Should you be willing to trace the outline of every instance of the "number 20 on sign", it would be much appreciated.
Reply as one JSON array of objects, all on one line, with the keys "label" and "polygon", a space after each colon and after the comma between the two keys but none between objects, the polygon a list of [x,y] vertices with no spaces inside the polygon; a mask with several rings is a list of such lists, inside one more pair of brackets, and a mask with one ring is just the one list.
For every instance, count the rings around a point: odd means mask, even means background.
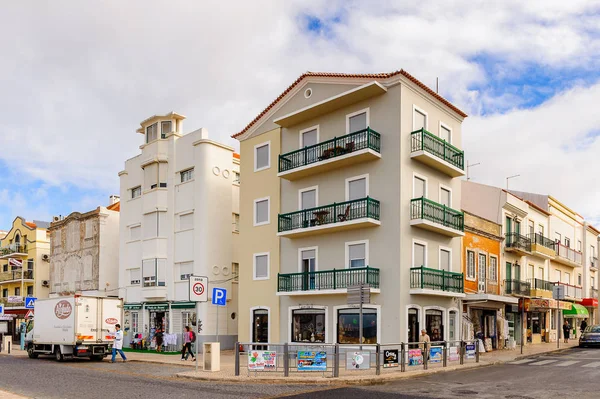
[{"label": "number 20 on sign", "polygon": [[208,283],[208,278],[203,276],[190,276],[189,285],[190,290],[189,295],[190,301],[201,302],[206,302],[208,299],[207,291]]}]

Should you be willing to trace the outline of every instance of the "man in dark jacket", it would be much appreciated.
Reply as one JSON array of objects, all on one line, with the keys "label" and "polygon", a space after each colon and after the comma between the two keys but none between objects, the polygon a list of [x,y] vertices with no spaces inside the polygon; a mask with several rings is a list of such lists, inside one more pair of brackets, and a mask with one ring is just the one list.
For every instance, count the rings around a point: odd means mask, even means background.
[{"label": "man in dark jacket", "polygon": [[582,333],[584,332],[587,327],[587,319],[584,319],[581,323],[580,328]]}]

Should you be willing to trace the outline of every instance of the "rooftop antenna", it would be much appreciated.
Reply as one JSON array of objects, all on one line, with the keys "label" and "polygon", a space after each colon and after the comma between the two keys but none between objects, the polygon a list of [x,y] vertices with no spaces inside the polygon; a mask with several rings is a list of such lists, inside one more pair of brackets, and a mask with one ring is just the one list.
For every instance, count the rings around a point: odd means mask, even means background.
[{"label": "rooftop antenna", "polygon": [[467,174],[467,180],[468,182],[471,178],[469,173],[469,169],[472,167],[480,165],[482,163],[469,164],[469,161],[467,161],[467,166],[466,170]]},{"label": "rooftop antenna", "polygon": [[506,189],[508,192],[508,187],[509,179],[516,178],[516,177],[520,177],[520,174],[518,174],[516,175],[510,176],[506,178]]},{"label": "rooftop antenna", "polygon": [[436,93],[439,94],[439,77],[436,77]]}]

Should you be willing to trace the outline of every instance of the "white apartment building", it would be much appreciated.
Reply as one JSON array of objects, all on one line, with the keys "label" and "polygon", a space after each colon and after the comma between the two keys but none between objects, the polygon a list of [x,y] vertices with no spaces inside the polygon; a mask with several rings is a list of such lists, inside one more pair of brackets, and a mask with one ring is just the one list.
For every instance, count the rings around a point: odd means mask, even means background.
[{"label": "white apartment building", "polygon": [[[156,328],[160,327],[168,334],[180,334],[185,326],[192,326],[198,332],[198,321],[202,321],[202,331],[197,334],[199,342],[216,340],[217,334],[222,348],[232,348],[237,338],[237,283],[238,263],[236,254],[239,213],[239,155],[230,147],[208,139],[208,132],[203,128],[184,135],[182,125],[184,116],[173,112],[166,115],[155,115],[143,121],[137,132],[144,137],[140,155],[126,161],[124,170],[119,173],[121,198],[119,281],[120,295],[125,301],[125,328],[128,332],[126,342],[136,337],[151,339]],[[200,313],[196,314],[195,303],[189,301],[188,279],[191,274],[209,277],[209,301],[214,287],[226,288],[228,292],[227,306],[219,308],[208,303],[201,304]]]}]

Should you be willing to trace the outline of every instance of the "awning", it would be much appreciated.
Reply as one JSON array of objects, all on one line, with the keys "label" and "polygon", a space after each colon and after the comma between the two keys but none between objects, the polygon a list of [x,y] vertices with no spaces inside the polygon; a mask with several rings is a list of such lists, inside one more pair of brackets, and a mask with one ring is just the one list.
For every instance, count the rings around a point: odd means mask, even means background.
[{"label": "awning", "polygon": [[565,310],[563,311],[563,315],[564,317],[577,318],[587,318],[589,317],[589,313],[587,309],[583,306],[578,304],[572,304],[572,306],[570,310]]},{"label": "awning", "polygon": [[596,298],[584,298],[581,303],[582,306],[589,307],[598,307],[598,299]]}]

